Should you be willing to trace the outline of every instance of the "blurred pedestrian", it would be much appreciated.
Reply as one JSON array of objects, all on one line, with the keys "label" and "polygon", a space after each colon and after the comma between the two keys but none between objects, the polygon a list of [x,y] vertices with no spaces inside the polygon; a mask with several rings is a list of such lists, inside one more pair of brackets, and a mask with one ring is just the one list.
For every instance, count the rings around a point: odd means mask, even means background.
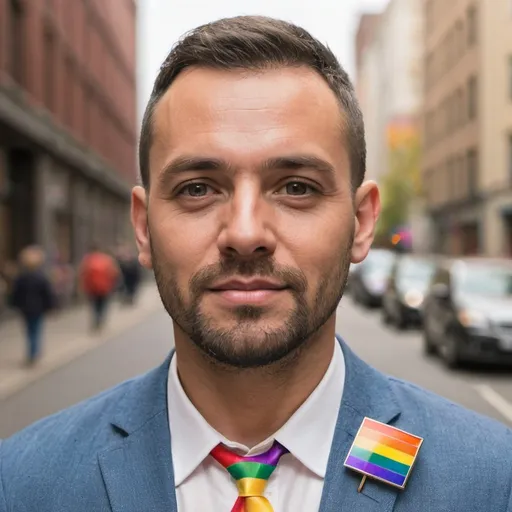
[{"label": "blurred pedestrian", "polygon": [[33,365],[40,356],[43,325],[45,316],[55,305],[54,296],[50,281],[43,271],[45,257],[42,249],[36,246],[31,246],[24,249],[20,254],[20,272],[14,281],[11,298],[11,305],[20,312],[26,329],[27,349],[27,365]]},{"label": "blurred pedestrian", "polygon": [[58,308],[64,308],[71,302],[74,290],[75,277],[73,268],[67,259],[61,253],[57,252],[50,263],[49,268],[52,283]]},{"label": "blurred pedestrian", "polygon": [[110,299],[117,286],[119,275],[119,269],[114,259],[105,252],[102,252],[97,244],[93,244],[89,252],[84,258],[81,264],[80,271],[80,279],[82,289],[90,301],[92,313],[92,331],[98,331],[103,327]]},{"label": "blurred pedestrian", "polygon": [[137,255],[127,246],[122,246],[118,252],[118,263],[122,278],[121,294],[123,294],[124,302],[130,305],[134,305],[141,278],[141,267],[138,261]]}]

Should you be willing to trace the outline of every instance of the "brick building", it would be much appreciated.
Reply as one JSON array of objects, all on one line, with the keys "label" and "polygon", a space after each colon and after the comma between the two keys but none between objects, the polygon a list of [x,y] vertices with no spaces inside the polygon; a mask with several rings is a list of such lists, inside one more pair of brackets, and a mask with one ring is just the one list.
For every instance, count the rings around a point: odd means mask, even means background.
[{"label": "brick building", "polygon": [[136,178],[136,96],[135,29],[136,5],[134,0],[0,0],[0,265],[15,258],[19,250],[28,243],[40,243],[52,255],[59,254],[74,263],[78,262],[93,239],[109,247],[128,235],[129,190]]},{"label": "brick building", "polygon": [[356,83],[355,85],[358,98],[362,98],[365,92],[363,86],[365,85],[363,77],[364,72],[363,68],[365,61],[365,53],[369,47],[373,45],[379,26],[381,15],[377,13],[363,13],[360,18],[355,40]]}]

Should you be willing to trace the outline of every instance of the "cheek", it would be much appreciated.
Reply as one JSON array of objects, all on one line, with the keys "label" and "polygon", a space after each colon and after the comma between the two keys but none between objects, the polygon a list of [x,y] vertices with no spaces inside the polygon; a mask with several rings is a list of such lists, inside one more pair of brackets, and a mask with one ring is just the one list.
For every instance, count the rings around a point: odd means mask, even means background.
[{"label": "cheek", "polygon": [[150,218],[150,226],[152,245],[160,260],[160,265],[167,266],[171,269],[181,284],[186,284],[191,277],[206,264],[211,257],[212,250],[215,246],[214,226],[207,216],[199,220],[189,215],[168,213],[163,207],[159,210],[155,207]]},{"label": "cheek", "polygon": [[335,273],[343,262],[348,259],[347,251],[350,245],[354,221],[350,214],[343,214],[338,211],[338,215],[311,217],[300,222],[300,228],[293,230],[287,230],[287,236],[283,240],[283,247],[293,261],[293,265],[297,266],[306,276],[311,286],[314,287],[330,273]]}]

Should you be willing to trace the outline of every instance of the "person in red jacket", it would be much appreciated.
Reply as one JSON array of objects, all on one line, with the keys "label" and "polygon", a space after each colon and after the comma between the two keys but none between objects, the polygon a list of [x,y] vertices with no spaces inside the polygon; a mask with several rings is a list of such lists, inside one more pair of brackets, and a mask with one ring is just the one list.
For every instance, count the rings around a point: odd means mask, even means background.
[{"label": "person in red jacket", "polygon": [[82,289],[89,299],[92,307],[92,329],[96,331],[100,330],[104,325],[108,304],[113,292],[116,288],[119,276],[119,271],[114,259],[106,253],[101,251],[95,243],[89,252],[83,259],[80,270],[80,276]]}]

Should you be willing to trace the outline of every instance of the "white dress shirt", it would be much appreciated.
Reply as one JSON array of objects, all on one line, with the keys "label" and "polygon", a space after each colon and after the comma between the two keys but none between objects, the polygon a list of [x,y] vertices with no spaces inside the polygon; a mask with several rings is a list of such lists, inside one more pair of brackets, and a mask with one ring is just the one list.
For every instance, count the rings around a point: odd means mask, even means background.
[{"label": "white dress shirt", "polygon": [[187,397],[178,378],[176,356],[171,359],[168,381],[168,410],[178,511],[183,512],[209,511],[216,512],[230,512],[238,496],[236,485],[227,471],[209,455],[210,451],[221,442],[241,455],[255,455],[267,451],[276,439],[291,452],[283,456],[267,484],[265,494],[276,512],[318,511],[320,504],[326,470],[344,386],[345,370],[343,354],[339,343],[335,340],[332,360],[322,380],[312,393],[279,431],[252,449],[227,439],[210,426]]}]

